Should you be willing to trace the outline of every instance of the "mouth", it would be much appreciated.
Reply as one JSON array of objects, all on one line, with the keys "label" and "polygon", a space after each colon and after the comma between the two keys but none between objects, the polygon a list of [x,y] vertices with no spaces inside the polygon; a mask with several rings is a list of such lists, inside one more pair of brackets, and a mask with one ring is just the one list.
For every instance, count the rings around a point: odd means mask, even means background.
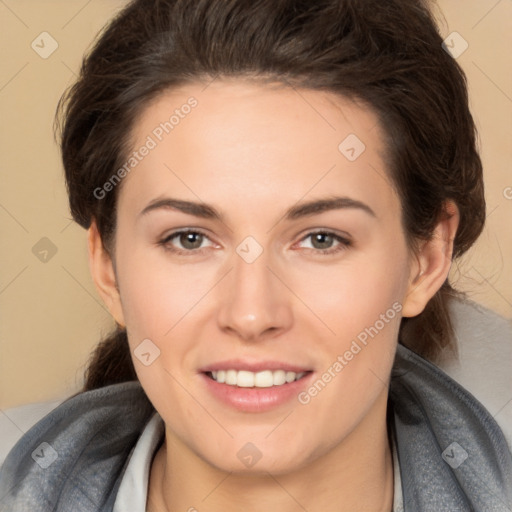
[{"label": "mouth", "polygon": [[199,371],[203,378],[205,393],[231,409],[246,413],[263,413],[289,404],[298,399],[298,394],[307,387],[313,378],[314,372],[306,367],[293,366],[286,363],[272,362],[245,362],[238,360],[232,360],[212,365]]},{"label": "mouth", "polygon": [[310,371],[295,372],[282,369],[274,370],[266,370],[255,372],[244,370],[229,369],[227,370],[220,370],[205,372],[208,377],[218,383],[243,388],[267,388],[281,386],[297,381],[305,377]]}]

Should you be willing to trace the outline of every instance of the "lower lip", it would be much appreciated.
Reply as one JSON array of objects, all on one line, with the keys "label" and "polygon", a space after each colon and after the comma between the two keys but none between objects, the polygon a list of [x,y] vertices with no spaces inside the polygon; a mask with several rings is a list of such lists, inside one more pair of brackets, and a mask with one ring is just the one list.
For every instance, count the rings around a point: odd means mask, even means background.
[{"label": "lower lip", "polygon": [[312,377],[313,371],[298,380],[278,386],[262,388],[246,388],[219,383],[211,378],[206,374],[202,373],[208,392],[224,403],[242,412],[260,413],[272,410],[294,399],[296,400],[299,393],[305,388]]}]

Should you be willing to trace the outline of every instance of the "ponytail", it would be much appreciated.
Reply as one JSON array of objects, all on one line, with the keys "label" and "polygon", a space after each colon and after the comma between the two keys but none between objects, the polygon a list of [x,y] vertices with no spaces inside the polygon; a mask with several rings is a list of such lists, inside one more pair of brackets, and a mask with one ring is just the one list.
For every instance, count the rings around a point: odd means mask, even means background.
[{"label": "ponytail", "polygon": [[88,391],[109,385],[134,380],[138,380],[130,353],[126,331],[118,326],[108,337],[99,343],[92,353],[85,372],[84,385],[81,391]]}]

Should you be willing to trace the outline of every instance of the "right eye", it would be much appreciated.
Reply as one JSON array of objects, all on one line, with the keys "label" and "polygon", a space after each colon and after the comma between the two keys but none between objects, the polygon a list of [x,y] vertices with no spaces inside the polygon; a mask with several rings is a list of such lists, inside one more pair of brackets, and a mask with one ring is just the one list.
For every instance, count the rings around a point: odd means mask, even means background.
[{"label": "right eye", "polygon": [[[195,230],[188,229],[186,230],[181,230],[173,232],[160,241],[159,245],[163,246],[165,250],[178,254],[189,255],[201,253],[208,246],[201,247],[204,241],[209,240],[209,238],[204,234]],[[175,248],[178,243],[182,247]],[[213,242],[209,245],[213,246]]]}]

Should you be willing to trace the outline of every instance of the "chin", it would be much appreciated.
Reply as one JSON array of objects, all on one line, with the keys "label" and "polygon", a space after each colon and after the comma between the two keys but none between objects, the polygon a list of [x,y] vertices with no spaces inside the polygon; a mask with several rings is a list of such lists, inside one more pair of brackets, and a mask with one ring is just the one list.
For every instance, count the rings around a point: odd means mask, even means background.
[{"label": "chin", "polygon": [[211,446],[207,447],[209,453],[199,453],[200,457],[210,465],[221,471],[244,475],[275,475],[291,473],[306,466],[316,458],[315,454],[320,453],[320,448],[315,449],[310,446],[287,446],[286,440],[278,439],[273,443],[265,439],[267,432],[258,438],[253,436],[254,441],[248,441],[249,436],[244,436],[244,441],[240,441],[231,439],[227,446],[216,445],[221,449],[211,454]]}]

